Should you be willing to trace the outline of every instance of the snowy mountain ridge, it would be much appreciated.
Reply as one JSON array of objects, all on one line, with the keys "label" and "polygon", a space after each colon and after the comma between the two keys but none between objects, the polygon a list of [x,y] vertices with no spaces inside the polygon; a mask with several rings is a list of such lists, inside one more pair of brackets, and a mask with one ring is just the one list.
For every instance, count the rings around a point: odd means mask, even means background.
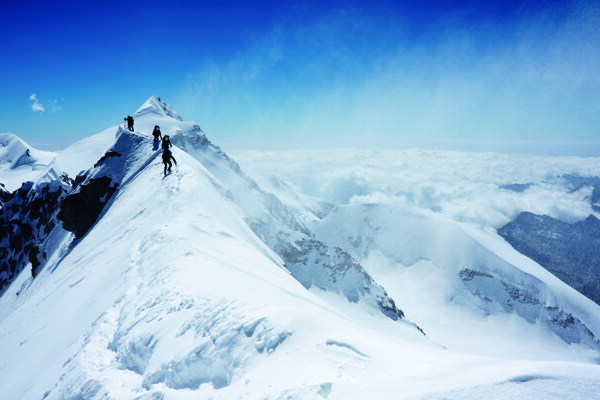
[{"label": "snowy mountain ridge", "polygon": [[[405,207],[337,207],[326,216],[329,207],[294,195],[287,186],[276,184],[267,192],[243,172],[239,165],[209,141],[198,125],[184,121],[160,99],[152,96],[135,114],[135,133],[116,126],[80,142],[59,153],[54,166],[74,178],[73,187],[60,182],[64,198],[53,212],[60,221],[40,241],[46,255],[33,280],[26,264],[0,299],[0,387],[7,398],[166,399],[207,398],[305,399],[324,398],[504,398],[503,393],[548,395],[569,393],[573,398],[588,398],[600,389],[598,334],[598,306],[585,301],[529,264],[505,261],[506,253],[486,232],[465,230]],[[522,345],[506,329],[499,332],[503,344],[511,342],[517,347],[503,359],[487,358],[477,345],[470,351],[455,344],[451,337],[460,335],[460,322],[468,321],[475,330],[487,314],[533,336]],[[173,139],[177,169],[163,177],[160,152],[153,149],[150,133],[155,124]],[[504,283],[539,295],[535,308],[521,311],[520,295],[511,296],[512,309],[499,293],[513,293]],[[451,289],[427,310],[413,305],[422,299],[424,286],[438,291],[440,281]],[[564,329],[549,323],[543,307],[565,310]],[[514,355],[536,341],[549,348],[543,352],[535,347],[523,360]],[[455,319],[454,333],[438,334],[447,326],[431,323],[448,312],[442,323]],[[384,269],[394,261],[410,267],[395,275]],[[416,288],[395,284],[399,276]],[[36,224],[37,219],[20,215],[18,219]],[[20,203],[26,210],[37,197]],[[404,303],[414,312],[405,317]],[[532,279],[522,271],[529,265]],[[28,187],[43,188],[41,182]]]}]

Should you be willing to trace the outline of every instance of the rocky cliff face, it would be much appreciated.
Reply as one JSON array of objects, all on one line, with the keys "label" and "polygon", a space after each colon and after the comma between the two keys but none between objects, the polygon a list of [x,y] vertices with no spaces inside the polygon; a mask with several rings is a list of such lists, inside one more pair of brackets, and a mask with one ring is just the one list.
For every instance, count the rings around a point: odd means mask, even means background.
[{"label": "rocky cliff face", "polygon": [[515,219],[499,229],[498,233],[518,251],[534,260],[565,282],[600,305],[600,220],[591,215],[583,221],[573,224],[563,222],[548,216],[523,212]]},{"label": "rocky cliff face", "polygon": [[144,158],[153,159],[158,153],[140,150],[151,141],[148,137],[129,132],[119,128],[116,135],[116,141],[94,165],[84,173],[78,176],[75,181],[76,188],[63,200],[58,217],[63,223],[63,228],[74,233],[76,238],[82,238],[96,222],[118,188],[127,177],[127,173],[136,173],[135,168],[130,166],[138,162],[144,162]]},{"label": "rocky cliff face", "polygon": [[59,181],[53,181],[35,185],[31,182],[24,183],[22,187],[14,192],[9,200],[0,209],[0,269],[0,293],[3,293],[6,288],[19,273],[31,262],[32,268],[32,275],[35,276],[45,260],[44,241],[59,222],[57,216],[60,208],[60,204],[71,188]]},{"label": "rocky cliff face", "polygon": [[375,307],[379,308],[381,312],[393,320],[397,320],[404,317],[403,311],[396,307],[395,302],[388,295],[382,287],[378,285],[357,261],[346,251],[338,247],[331,247],[317,240],[304,238],[297,241],[293,244],[282,242],[273,248],[284,260],[288,269],[301,284],[308,289],[314,286],[320,290],[342,294],[348,301],[356,303],[362,300],[373,302]]}]

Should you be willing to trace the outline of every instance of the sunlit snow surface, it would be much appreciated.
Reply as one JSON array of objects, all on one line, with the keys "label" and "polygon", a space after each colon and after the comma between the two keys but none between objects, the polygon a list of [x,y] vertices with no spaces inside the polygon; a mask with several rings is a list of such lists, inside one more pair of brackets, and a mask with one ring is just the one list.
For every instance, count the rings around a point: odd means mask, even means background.
[{"label": "sunlit snow surface", "polygon": [[[406,320],[394,321],[363,303],[353,304],[340,295],[303,287],[287,270],[283,262],[247,225],[259,208],[254,197],[243,198],[240,180],[227,174],[228,168],[217,151],[206,156],[173,148],[178,165],[172,174],[163,177],[160,155],[153,150],[149,134],[155,124],[174,137],[204,135],[195,124],[179,120],[176,112],[152,98],[136,114],[135,133],[121,132],[120,146],[129,143],[124,182],[94,227],[77,243],[64,231],[51,236],[55,247],[46,267],[33,281],[26,270],[0,299],[0,390],[4,399],[137,399],[322,399],[514,399],[592,399],[600,392],[600,352],[592,345],[565,342],[542,323],[528,321],[534,311],[487,309],[475,300],[456,274],[468,267],[535,290],[548,306],[561,305],[576,314],[596,336],[600,336],[600,308],[512,249],[493,230],[524,209],[573,221],[591,214],[590,187],[571,188],[562,175],[600,176],[597,159],[558,159],[406,150],[402,152],[361,151],[272,153],[231,152],[230,156],[265,190],[276,195],[309,225],[317,238],[347,249],[387,291],[409,318],[425,331],[425,337]],[[119,130],[116,126],[76,144],[57,155],[56,167],[72,176],[94,164],[113,143]]]}]

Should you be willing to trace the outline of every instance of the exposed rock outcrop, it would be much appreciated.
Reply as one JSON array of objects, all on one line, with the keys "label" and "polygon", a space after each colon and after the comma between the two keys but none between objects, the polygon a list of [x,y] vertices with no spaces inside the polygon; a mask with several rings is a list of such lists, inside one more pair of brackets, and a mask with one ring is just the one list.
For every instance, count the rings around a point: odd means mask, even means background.
[{"label": "exposed rock outcrop", "polygon": [[61,205],[58,217],[63,223],[63,228],[74,233],[76,238],[81,238],[94,224],[103,210],[105,205],[117,189],[117,185],[111,185],[112,181],[109,177],[91,178],[87,183],[81,185],[78,191],[67,196],[63,201]]},{"label": "exposed rock outcrop", "polygon": [[13,193],[11,199],[4,204],[0,211],[0,293],[3,293],[6,288],[23,269],[31,262],[32,266],[32,275],[35,276],[41,267],[46,257],[43,248],[43,243],[58,223],[59,204],[66,195],[70,188],[59,181],[52,182],[35,185],[31,182],[24,183],[22,187]]}]

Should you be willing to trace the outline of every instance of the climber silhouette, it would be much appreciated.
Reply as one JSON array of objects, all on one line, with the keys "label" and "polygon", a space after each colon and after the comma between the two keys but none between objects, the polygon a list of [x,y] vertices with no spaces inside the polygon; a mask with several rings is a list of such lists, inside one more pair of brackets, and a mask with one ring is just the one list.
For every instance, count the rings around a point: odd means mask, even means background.
[{"label": "climber silhouette", "polygon": [[127,122],[129,131],[133,132],[134,130],[134,120],[132,116],[126,116],[128,117],[124,118]]},{"label": "climber silhouette", "polygon": [[156,124],[152,133],[153,137],[153,150],[158,150],[159,145],[160,143],[160,139],[162,139],[162,135],[160,129],[161,128],[157,125]]},{"label": "climber silhouette", "polygon": [[172,144],[170,140],[169,135],[165,135],[162,140],[162,151],[163,149],[162,158],[164,166],[164,175],[166,176],[167,172],[171,171],[172,166],[171,159],[177,166],[177,163],[170,150],[170,147],[172,147]]},{"label": "climber silhouette", "polygon": [[171,171],[172,166],[171,159],[176,166],[178,164],[177,163],[170,150],[167,149],[163,150],[162,158],[164,166],[164,175]]}]

